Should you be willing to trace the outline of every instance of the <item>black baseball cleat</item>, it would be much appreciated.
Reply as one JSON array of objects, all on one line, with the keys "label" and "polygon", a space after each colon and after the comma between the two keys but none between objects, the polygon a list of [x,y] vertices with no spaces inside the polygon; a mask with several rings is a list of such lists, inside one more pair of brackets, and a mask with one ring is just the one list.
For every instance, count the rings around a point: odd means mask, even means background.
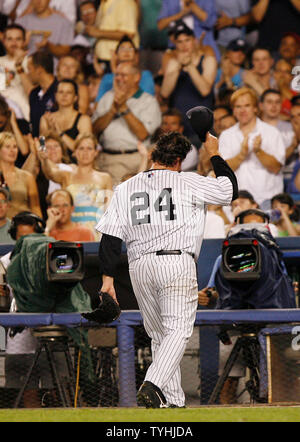
[{"label": "black baseball cleat", "polygon": [[167,408],[167,402],[165,397],[161,390],[155,385],[149,381],[145,381],[141,386],[138,391],[137,396],[137,402],[139,406],[144,406],[147,408]]},{"label": "black baseball cleat", "polygon": [[184,406],[179,406],[174,404],[170,404],[166,407],[169,408],[186,408],[185,404]]}]

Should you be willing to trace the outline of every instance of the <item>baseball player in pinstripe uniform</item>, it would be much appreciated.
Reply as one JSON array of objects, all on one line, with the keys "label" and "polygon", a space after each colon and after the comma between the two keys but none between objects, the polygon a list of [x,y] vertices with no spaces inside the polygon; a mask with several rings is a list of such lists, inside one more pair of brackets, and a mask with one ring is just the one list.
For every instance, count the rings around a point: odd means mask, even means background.
[{"label": "baseball player in pinstripe uniform", "polygon": [[137,394],[138,404],[148,408],[185,407],[185,396],[181,386],[180,362],[193,329],[198,302],[198,291],[196,265],[202,241],[207,204],[228,205],[237,197],[237,185],[234,173],[219,155],[217,138],[208,133],[204,147],[211,160],[215,172],[216,178],[202,176],[192,172],[180,172],[181,163],[191,148],[191,144],[188,139],[175,131],[164,135],[159,139],[152,153],[152,166],[150,170],[138,174],[117,187],[108,209],[96,227],[103,235],[100,243],[99,254],[102,270],[102,291],[107,292],[116,300],[113,279],[116,265],[122,241],[126,242],[131,282],[143,318],[145,330],[151,338],[152,354],[152,362],[146,374],[145,379]]}]

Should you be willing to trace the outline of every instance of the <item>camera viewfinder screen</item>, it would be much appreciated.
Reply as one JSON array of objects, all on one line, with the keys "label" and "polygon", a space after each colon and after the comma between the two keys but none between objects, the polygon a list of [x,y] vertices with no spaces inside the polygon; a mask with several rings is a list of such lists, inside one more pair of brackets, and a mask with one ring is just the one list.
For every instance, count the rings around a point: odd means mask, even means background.
[{"label": "camera viewfinder screen", "polygon": [[257,254],[255,248],[251,246],[242,245],[244,246],[231,246],[228,250],[226,256],[226,262],[231,272],[241,273],[250,272],[254,271],[257,263]]},{"label": "camera viewfinder screen", "polygon": [[76,270],[78,263],[78,258],[76,261],[76,255],[73,254],[71,250],[67,251],[69,252],[63,253],[60,251],[58,252],[59,254],[54,253],[52,257],[51,258],[51,265],[52,271],[53,271],[58,274],[65,273],[72,273]]}]

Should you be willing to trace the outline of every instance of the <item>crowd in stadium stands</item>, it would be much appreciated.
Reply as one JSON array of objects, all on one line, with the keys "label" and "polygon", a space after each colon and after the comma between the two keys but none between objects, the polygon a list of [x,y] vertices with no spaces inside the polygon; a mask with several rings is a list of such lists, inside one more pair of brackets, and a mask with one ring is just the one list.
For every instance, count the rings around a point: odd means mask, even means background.
[{"label": "crowd in stadium stands", "polygon": [[[300,74],[300,0],[148,0],[0,0],[0,189],[6,189],[1,193],[0,216],[0,243],[7,243],[12,241],[7,232],[10,217],[27,209],[44,218],[48,224],[47,232],[57,238],[66,237],[78,240],[97,241],[94,227],[106,208],[117,184],[150,167],[149,152],[161,133],[175,130],[189,137],[193,147],[183,165],[183,170],[205,175],[212,174],[211,165],[186,116],[187,110],[198,105],[208,106],[214,113],[214,135],[218,137],[220,153],[236,173],[240,188],[263,210],[277,209],[277,219],[272,219],[277,236],[300,235]],[[236,214],[236,208],[208,207],[205,238],[224,237]],[[40,149],[40,136],[45,137],[45,150]]]}]

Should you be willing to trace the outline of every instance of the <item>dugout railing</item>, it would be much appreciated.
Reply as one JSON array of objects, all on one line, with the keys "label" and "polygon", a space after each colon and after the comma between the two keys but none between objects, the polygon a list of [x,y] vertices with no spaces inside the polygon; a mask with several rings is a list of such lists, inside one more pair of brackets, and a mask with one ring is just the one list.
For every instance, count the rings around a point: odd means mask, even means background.
[{"label": "dugout railing", "polygon": [[[229,335],[234,323],[234,333],[241,338],[239,359],[246,358],[244,351],[251,355],[252,361],[243,360],[245,373],[239,377],[244,381],[236,397],[245,398],[232,403],[264,403],[268,404],[281,403],[300,403],[300,309],[287,310],[237,310],[233,311],[201,310],[197,312],[193,337],[194,346],[188,346],[182,363],[183,387],[193,391],[187,391],[187,406],[214,405],[226,402],[223,389],[229,376],[223,376],[224,384],[219,382],[235,345],[231,345],[224,356],[220,370],[220,357],[223,352],[218,335],[221,328],[229,328]],[[79,330],[99,332],[98,347],[94,345],[95,340],[89,345],[93,350],[93,368],[97,376],[97,388],[90,387],[88,400],[85,394],[85,377],[78,386],[78,368],[83,370],[83,357],[72,340],[67,340],[72,362],[72,373],[64,371],[61,378],[60,365],[57,366],[57,377],[53,376],[54,399],[47,402],[47,390],[40,389],[40,406],[76,407],[87,406],[99,407],[103,406],[136,407],[136,391],[151,360],[151,351],[150,344],[142,330],[142,320],[139,311],[127,311],[122,313],[118,320],[104,327],[88,322],[78,313],[58,314],[54,313],[36,314],[14,313],[0,313],[0,325],[6,332],[13,327],[25,327],[29,330],[48,330],[52,327],[65,327],[69,330]],[[24,407],[22,386],[31,367],[23,365],[22,357],[18,363],[18,369],[22,371],[22,384],[13,389],[5,387],[5,379],[0,391],[0,408]],[[47,339],[61,346],[63,341],[50,335]],[[7,356],[2,339],[1,359],[4,363]],[[46,368],[51,372],[51,361],[46,361]],[[9,398],[10,391],[14,389],[14,396]],[[2,365],[2,377],[7,375]],[[65,348],[55,349],[63,353]],[[44,346],[41,351],[46,352]]]},{"label": "dugout railing", "polygon": [[[17,402],[20,387],[30,368],[31,361],[26,361],[27,357],[19,359],[11,365],[8,364],[6,339],[9,327],[26,326],[29,331],[41,326],[66,327],[69,331],[83,330],[88,336],[92,357],[92,372],[96,373],[97,381],[96,388],[88,387],[88,398],[83,394],[86,365],[85,353],[78,351],[78,339],[76,345],[69,337],[68,344],[73,365],[74,376],[69,375],[68,370],[64,369],[60,389],[55,385],[54,399],[48,401],[49,388],[39,384],[41,406],[116,406],[127,407],[136,405],[136,390],[140,384],[151,360],[151,344],[143,328],[141,319],[129,279],[126,250],[123,250],[121,264],[118,270],[117,291],[122,313],[118,321],[105,327],[101,327],[89,324],[77,313],[62,314],[48,313],[42,314],[0,313],[0,408],[24,406],[23,399]],[[227,400],[223,395],[223,386],[218,385],[225,364],[240,333],[245,335],[245,324],[253,328],[249,331],[256,333],[255,342],[251,348],[256,348],[259,353],[259,387],[256,378],[257,367],[248,366],[244,362],[246,376],[239,376],[241,394],[232,402],[248,403],[262,401],[269,403],[286,402],[291,403],[300,402],[300,359],[299,355],[300,339],[300,316],[299,309],[289,310],[264,310],[222,311],[201,309],[197,313],[195,329],[182,361],[182,382],[187,398],[187,405],[195,406],[222,403]],[[221,251],[222,240],[218,239],[204,240],[198,262],[198,289],[206,286],[215,260]],[[83,285],[90,295],[95,306],[99,284],[98,263],[97,259],[98,243],[85,243],[84,247],[87,273]],[[299,281],[300,267],[300,237],[277,238],[289,272],[294,281]],[[239,328],[231,346],[223,346],[218,336],[220,326],[238,324]],[[52,337],[48,336],[42,351],[44,369],[50,373],[51,367],[45,355],[45,348]],[[0,257],[11,250],[13,246],[0,245]],[[246,348],[251,341],[251,336],[244,336],[246,339],[236,346]],[[14,372],[21,370],[19,382],[14,384]],[[64,338],[60,337],[55,341],[64,348]],[[6,384],[8,369],[11,373],[9,387]],[[54,372],[49,381],[51,386],[56,379]],[[225,385],[229,381],[225,376]],[[81,371],[78,376],[78,367]],[[29,382],[28,389],[32,386]]]}]

